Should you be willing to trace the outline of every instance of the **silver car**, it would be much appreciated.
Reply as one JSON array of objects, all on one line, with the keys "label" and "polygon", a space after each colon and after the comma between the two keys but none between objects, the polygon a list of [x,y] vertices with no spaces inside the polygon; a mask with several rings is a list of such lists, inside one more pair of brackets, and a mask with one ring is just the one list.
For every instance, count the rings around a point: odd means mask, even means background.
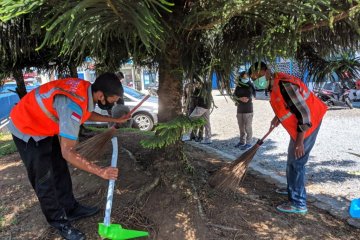
[{"label": "silver car", "polygon": [[[132,115],[132,117],[142,131],[148,131],[152,130],[154,126],[158,123],[158,98],[153,96],[152,96],[144,102]],[[127,106],[132,110],[146,95],[132,88],[123,85],[124,91],[124,98],[125,106]],[[96,112],[103,115],[108,115],[108,111],[100,109],[96,104],[95,111]],[[91,125],[106,125],[106,123],[92,122],[86,122],[86,124]]]}]

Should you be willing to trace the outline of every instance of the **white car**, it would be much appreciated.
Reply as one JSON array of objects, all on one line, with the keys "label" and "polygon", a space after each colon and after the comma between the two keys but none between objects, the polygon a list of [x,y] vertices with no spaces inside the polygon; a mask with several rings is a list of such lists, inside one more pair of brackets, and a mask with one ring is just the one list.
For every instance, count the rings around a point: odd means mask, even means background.
[{"label": "white car", "polygon": [[[158,123],[158,97],[152,96],[144,102],[132,115],[132,117],[142,131],[148,131],[152,130],[154,126]],[[130,110],[134,108],[146,95],[132,88],[123,85],[124,91],[124,98],[125,106],[129,106]],[[96,112],[103,115],[108,115],[107,110],[101,110],[96,104],[95,111]],[[94,122],[87,122],[84,124],[93,125],[104,125],[104,123]]]}]

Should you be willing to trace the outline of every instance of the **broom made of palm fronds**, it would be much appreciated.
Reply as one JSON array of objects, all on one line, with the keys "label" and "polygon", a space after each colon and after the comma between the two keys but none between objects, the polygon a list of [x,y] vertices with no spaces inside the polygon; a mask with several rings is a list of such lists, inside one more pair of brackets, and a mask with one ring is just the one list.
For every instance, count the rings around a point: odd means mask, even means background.
[{"label": "broom made of palm fronds", "polygon": [[233,162],[225,166],[219,170],[210,178],[209,183],[212,186],[217,189],[225,190],[227,189],[234,190],[238,187],[240,183],[244,178],[246,174],[249,165],[254,156],[259,148],[263,143],[265,139],[272,131],[276,127],[271,127],[264,137],[258,140],[257,143],[248,150],[241,155]]},{"label": "broom made of palm fronds", "polygon": [[[79,143],[76,147],[76,152],[80,154],[82,156],[89,160],[94,160],[100,157],[104,152],[106,148],[106,145],[111,139],[114,135],[116,131],[116,127],[112,127],[107,130],[92,137],[84,141]],[[126,116],[129,118],[150,96],[151,95],[146,95]]]}]

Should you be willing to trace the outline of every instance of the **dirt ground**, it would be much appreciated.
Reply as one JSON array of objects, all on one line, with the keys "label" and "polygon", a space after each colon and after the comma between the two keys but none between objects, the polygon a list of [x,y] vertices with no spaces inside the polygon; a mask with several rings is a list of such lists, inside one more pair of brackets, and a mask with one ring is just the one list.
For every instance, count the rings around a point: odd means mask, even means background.
[{"label": "dirt ground", "polygon": [[[232,239],[359,239],[360,230],[351,227],[344,222],[333,217],[324,211],[316,208],[310,204],[308,214],[304,216],[283,214],[275,210],[276,205],[287,199],[274,193],[275,186],[266,182],[260,177],[256,177],[249,173],[236,193],[225,193],[212,189],[207,182],[211,173],[223,164],[221,157],[209,154],[189,146],[184,146],[190,164],[193,168],[192,174],[187,173],[183,178],[185,171],[167,172],[174,182],[159,180],[152,170],[151,163],[156,161],[161,155],[142,148],[138,143],[141,137],[134,133],[122,134],[120,138],[119,164],[120,176],[116,184],[116,192],[113,205],[112,222],[119,223],[125,228],[149,231],[150,235],[149,239],[167,239],[176,240],[205,239],[209,240]],[[47,224],[42,214],[35,195],[27,179],[26,173],[18,154],[12,155],[0,158],[0,239],[62,239]],[[74,190],[77,199],[83,204],[99,206],[102,210],[98,215],[73,223],[76,227],[86,233],[87,239],[101,239],[97,234],[98,223],[103,221],[103,212],[107,187],[107,182],[97,177],[76,169],[71,168]],[[110,148],[102,159],[97,162],[102,165],[108,165],[110,161]],[[152,189],[148,186],[157,186]]]}]

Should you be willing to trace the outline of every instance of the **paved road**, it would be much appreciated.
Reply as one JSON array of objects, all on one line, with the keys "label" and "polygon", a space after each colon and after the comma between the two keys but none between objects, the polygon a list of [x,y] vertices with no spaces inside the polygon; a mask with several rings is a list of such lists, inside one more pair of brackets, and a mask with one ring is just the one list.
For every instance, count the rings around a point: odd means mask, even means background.
[{"label": "paved road", "polygon": [[[360,155],[360,109],[339,109],[328,111],[323,121],[316,144],[312,150],[307,169],[308,182],[307,187],[308,192],[315,194],[322,194],[334,197],[343,197],[349,200],[356,198],[360,198],[360,157],[352,154],[352,153]],[[211,115],[211,121],[213,140],[212,147],[234,155],[239,155],[243,152],[233,146],[239,141],[239,132],[236,117],[236,108],[231,99],[220,95],[215,91],[213,94],[215,103],[218,108],[214,109]],[[264,144],[259,150],[253,161],[264,168],[275,172],[281,176],[285,176],[286,155],[289,137],[285,130],[280,126],[270,135]],[[267,132],[270,122],[274,115],[269,103],[261,93],[258,98],[254,103],[254,114],[253,129],[255,138],[260,138]]]}]

